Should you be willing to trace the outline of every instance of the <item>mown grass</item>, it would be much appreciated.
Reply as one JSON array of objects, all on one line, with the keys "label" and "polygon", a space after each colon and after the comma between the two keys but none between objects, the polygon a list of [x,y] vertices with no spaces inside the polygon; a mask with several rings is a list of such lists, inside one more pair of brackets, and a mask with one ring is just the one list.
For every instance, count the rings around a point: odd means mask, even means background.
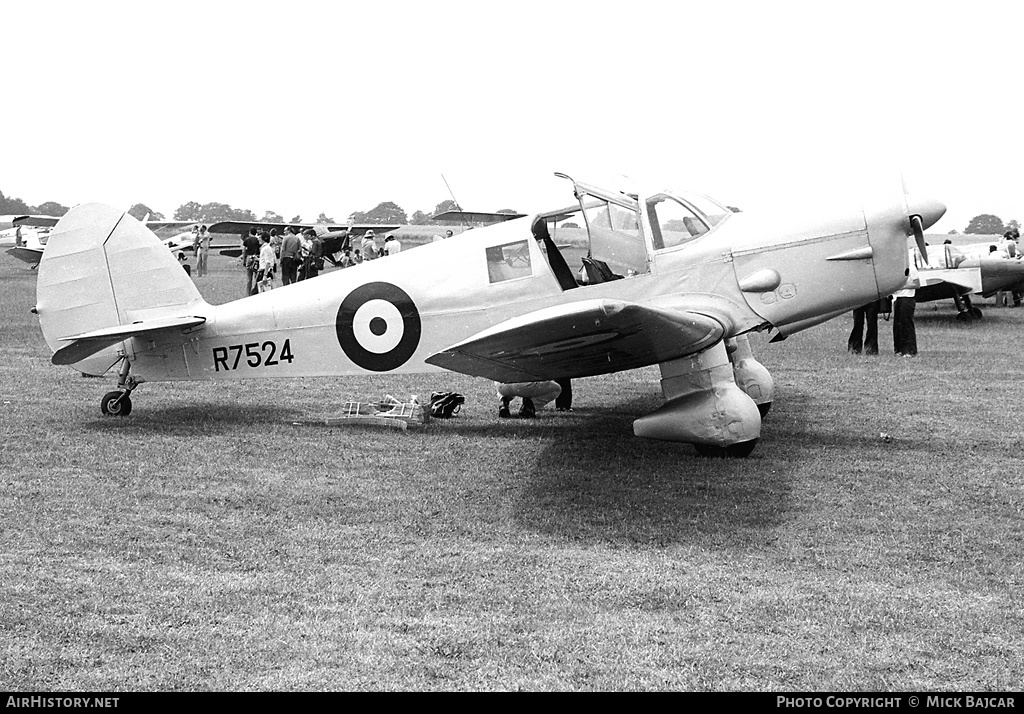
[{"label": "mown grass", "polygon": [[[454,374],[205,384],[145,384],[134,394],[135,410],[129,419],[101,418],[97,401],[112,383],[53,366],[32,314],[35,275],[0,255],[0,424],[0,501],[4,512],[0,573],[0,681],[14,690],[1007,690],[1022,682],[1021,511],[1024,470],[1018,436],[1024,392],[1017,365],[1024,310],[989,309],[981,324],[960,326],[947,305],[918,307],[919,358],[892,356],[889,323],[882,322],[882,356],[850,356],[844,351],[848,320],[838,319],[775,345],[754,337],[755,352],[776,378],[777,398],[752,458],[738,461],[703,460],[689,446],[640,440],[631,435],[631,421],[659,404],[658,368],[577,381],[575,413],[540,412],[538,420],[497,420],[492,384]],[[460,416],[408,433],[357,427],[294,427],[296,417],[329,415],[345,399],[426,393],[457,390],[468,396]],[[234,262],[216,255],[199,289],[215,303],[234,298],[244,282]]]}]

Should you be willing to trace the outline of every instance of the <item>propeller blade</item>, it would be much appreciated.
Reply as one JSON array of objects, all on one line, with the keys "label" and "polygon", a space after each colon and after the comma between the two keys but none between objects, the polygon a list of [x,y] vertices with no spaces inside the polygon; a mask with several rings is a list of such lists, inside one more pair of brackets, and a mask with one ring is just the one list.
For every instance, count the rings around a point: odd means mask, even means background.
[{"label": "propeller blade", "polygon": [[926,263],[928,262],[927,249],[924,236],[922,220],[920,216],[916,215],[912,215],[910,218],[911,227],[917,244],[918,249]]}]

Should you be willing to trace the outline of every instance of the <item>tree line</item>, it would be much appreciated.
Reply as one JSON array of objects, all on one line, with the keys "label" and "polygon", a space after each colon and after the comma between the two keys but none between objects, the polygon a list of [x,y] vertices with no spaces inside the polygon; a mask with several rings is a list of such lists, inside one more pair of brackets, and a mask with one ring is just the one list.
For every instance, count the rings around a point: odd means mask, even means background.
[{"label": "tree line", "polygon": [[[285,223],[305,223],[298,214],[286,221],[284,216],[274,211],[265,211],[262,217],[248,209],[237,209],[225,203],[213,202],[202,204],[191,200],[177,207],[170,220],[209,223],[224,221]],[[386,201],[367,211],[356,211],[350,214],[344,222],[363,224],[438,225],[448,223],[459,223],[459,221],[435,221],[430,217],[447,211],[460,209],[454,200],[448,199],[437,204],[433,212],[428,214],[417,209],[410,218],[405,211],[394,202]],[[7,197],[0,191],[0,215],[34,215],[63,216],[70,208],[50,200],[33,207],[19,198]],[[136,203],[127,212],[138,220],[167,221],[164,214],[152,209],[144,203]],[[322,224],[334,224],[339,223],[332,217],[321,211],[315,222]],[[512,209],[500,209],[497,213],[517,213]]]}]

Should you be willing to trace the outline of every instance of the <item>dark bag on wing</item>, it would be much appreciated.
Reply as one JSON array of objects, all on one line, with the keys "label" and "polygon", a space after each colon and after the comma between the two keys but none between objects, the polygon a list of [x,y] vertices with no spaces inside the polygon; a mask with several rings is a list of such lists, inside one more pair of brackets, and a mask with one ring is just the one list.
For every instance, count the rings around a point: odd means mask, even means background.
[{"label": "dark bag on wing", "polygon": [[465,398],[463,394],[452,392],[433,392],[430,398],[430,416],[436,418],[450,418],[456,415],[460,411],[461,405],[465,402]]}]

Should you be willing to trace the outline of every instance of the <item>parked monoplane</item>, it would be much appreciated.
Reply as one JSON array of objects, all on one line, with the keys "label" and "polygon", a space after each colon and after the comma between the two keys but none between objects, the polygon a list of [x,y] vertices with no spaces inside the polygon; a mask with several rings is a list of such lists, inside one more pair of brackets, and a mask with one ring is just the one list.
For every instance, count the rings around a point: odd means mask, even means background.
[{"label": "parked monoplane", "polygon": [[921,285],[915,292],[915,299],[917,303],[952,299],[956,307],[958,320],[969,321],[983,317],[982,311],[972,303],[971,295],[979,295],[987,298],[1001,291],[1024,291],[1024,260],[1013,247],[1013,258],[1007,249],[991,251],[988,243],[977,243],[965,246],[955,246],[951,244],[930,247],[927,261],[916,251],[912,251],[911,259],[915,262],[921,279]]},{"label": "parked monoplane", "polygon": [[909,197],[900,191],[812,219],[803,203],[772,218],[733,211],[703,195],[666,191],[633,195],[572,181],[576,204],[467,232],[421,248],[217,306],[207,304],[171,255],[141,223],[114,208],[92,203],[72,209],[55,228],[39,270],[36,310],[54,362],[97,376],[116,369],[118,386],[100,400],[104,414],[129,415],[132,392],[144,381],[207,380],[421,372],[445,369],[506,383],[592,376],[659,364],[665,405],[633,423],[637,436],[692,443],[701,454],[745,456],[753,450],[775,391],[770,373],[752,357],[747,334],[768,329],[779,339],[900,289],[908,277],[908,235],[924,248],[923,229],[935,223],[946,210],[940,202]]},{"label": "parked monoplane", "polygon": [[[321,240],[323,257],[335,266],[339,265],[339,255],[346,249],[351,248],[351,239],[360,237],[368,231],[383,233],[399,229],[401,225],[367,224],[350,224],[292,223],[221,221],[212,224],[209,228],[209,233],[236,235],[241,242],[251,229],[270,231],[276,229],[282,234],[292,228],[303,230],[312,228]],[[239,246],[218,250],[221,254],[236,257],[241,255],[243,249]]]}]

